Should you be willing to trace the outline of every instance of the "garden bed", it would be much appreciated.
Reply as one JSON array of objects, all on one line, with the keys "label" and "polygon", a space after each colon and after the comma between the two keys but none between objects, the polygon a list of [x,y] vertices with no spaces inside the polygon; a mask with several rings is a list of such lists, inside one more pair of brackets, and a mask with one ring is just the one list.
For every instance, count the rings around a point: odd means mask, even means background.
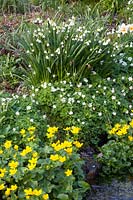
[{"label": "garden bed", "polygon": [[[1,4],[3,14],[0,25],[0,141],[0,198],[14,200],[18,199],[53,200],[59,199],[63,200],[102,199],[101,193],[105,195],[105,198],[119,199],[132,197],[132,191],[129,190],[132,186],[132,181],[125,182],[125,193],[121,195],[117,193],[113,186],[114,182],[120,193],[123,188],[123,183],[115,181],[110,185],[105,184],[101,187],[101,181],[103,184],[103,177],[109,178],[119,176],[133,175],[133,89],[133,55],[132,37],[133,28],[131,15],[132,5],[132,1],[115,1],[115,4],[107,0],[100,1],[93,4],[89,1],[89,6],[82,2],[67,2],[58,0],[56,4],[49,1],[33,5],[34,9],[31,10],[31,4],[25,4],[28,6],[20,8],[20,4],[14,4],[10,7],[9,2]],[[99,177],[100,183],[99,185],[93,183]],[[110,189],[115,192],[110,196],[109,191]],[[112,18],[117,15],[115,22]],[[123,10],[123,4],[127,9]],[[106,13],[103,11],[107,9]]]}]

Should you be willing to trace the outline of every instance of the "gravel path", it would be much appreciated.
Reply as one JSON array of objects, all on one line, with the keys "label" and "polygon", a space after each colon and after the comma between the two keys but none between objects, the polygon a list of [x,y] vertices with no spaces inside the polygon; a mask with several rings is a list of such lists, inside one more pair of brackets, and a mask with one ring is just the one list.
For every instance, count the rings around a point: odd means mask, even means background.
[{"label": "gravel path", "polygon": [[127,181],[123,182],[121,181],[113,180],[111,184],[107,184],[93,185],[92,186],[93,189],[90,194],[87,195],[86,200],[133,200],[133,181]]}]

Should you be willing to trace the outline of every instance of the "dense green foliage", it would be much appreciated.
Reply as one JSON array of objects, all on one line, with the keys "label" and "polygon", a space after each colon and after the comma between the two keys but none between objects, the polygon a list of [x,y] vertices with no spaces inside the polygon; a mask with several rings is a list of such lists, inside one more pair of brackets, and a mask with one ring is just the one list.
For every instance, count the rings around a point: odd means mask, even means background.
[{"label": "dense green foliage", "polygon": [[[97,74],[93,74],[91,77],[93,81],[93,84],[88,83],[88,79],[84,79],[83,82],[76,84],[70,81],[65,80],[60,82],[50,83],[43,82],[39,88],[35,87],[31,92],[25,95],[15,95],[5,98],[1,98],[1,119],[3,123],[1,125],[1,131],[6,133],[8,137],[12,137],[12,134],[10,132],[14,127],[17,132],[21,128],[26,128],[31,125],[31,122],[38,127],[41,133],[46,128],[46,124],[62,127],[67,126],[71,126],[75,125],[82,128],[83,133],[79,136],[84,142],[86,146],[92,144],[98,146],[99,142],[100,144],[105,135],[106,138],[107,131],[110,127],[116,123],[118,123],[120,119],[125,120],[131,120],[130,112],[132,109],[132,97],[133,95],[132,90],[133,86],[132,81],[132,77],[126,76],[120,76],[116,79],[112,79],[109,77],[106,79],[101,79]],[[44,121],[43,116],[46,116]]]},{"label": "dense green foliage", "polygon": [[34,126],[30,126],[26,131],[26,129],[22,129],[15,133],[12,138],[7,140],[1,145],[0,150],[0,155],[1,159],[0,164],[0,173],[2,180],[0,180],[0,190],[4,190],[2,193],[3,199],[7,199],[9,195],[13,199],[29,199],[27,198],[36,199],[45,199],[43,200],[52,199],[75,199],[73,200],[83,199],[83,193],[89,189],[89,185],[83,181],[84,176],[81,167],[83,163],[80,157],[79,153],[77,153],[78,149],[83,145],[78,141],[77,141],[80,128],[76,127],[71,127],[67,130],[63,131],[64,136],[64,140],[59,140],[58,133],[58,127],[49,127],[47,130],[47,137],[44,133],[38,134],[38,130]]},{"label": "dense green foliage", "polygon": [[[133,172],[133,168],[132,164],[133,160],[133,119],[127,123],[120,124],[118,123],[115,124],[114,128],[111,128],[113,129],[109,131],[109,139],[110,139],[108,143],[102,146],[101,151],[103,155],[102,156],[99,160],[104,163],[103,168],[103,172],[106,174],[117,174],[115,173],[122,174],[127,173],[127,172],[132,174]],[[131,114],[133,114],[133,110],[132,109]]]}]

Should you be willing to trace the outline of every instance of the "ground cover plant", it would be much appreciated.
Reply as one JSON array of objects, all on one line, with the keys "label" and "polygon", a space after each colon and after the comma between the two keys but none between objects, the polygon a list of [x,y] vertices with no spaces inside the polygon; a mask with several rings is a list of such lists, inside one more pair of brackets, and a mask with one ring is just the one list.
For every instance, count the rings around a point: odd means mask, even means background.
[{"label": "ground cover plant", "polygon": [[[60,136],[58,134],[58,127],[48,127],[47,132],[38,137],[37,128],[32,126],[27,128],[29,130],[22,129],[16,134],[17,142],[14,136],[12,140],[7,140],[1,145],[0,152],[1,161],[0,162],[0,178],[1,176],[0,184],[0,188],[3,199],[11,198],[9,199],[46,199],[44,200],[53,199],[83,199],[82,191],[83,193],[90,187],[87,183],[83,181],[83,172],[81,169],[82,161],[79,155],[78,150],[83,144],[78,141],[78,135],[81,128],[75,127],[70,127],[64,128],[64,140],[60,140]],[[20,142],[18,144],[18,137]]]},{"label": "ground cover plant", "polygon": [[[0,120],[0,199],[42,199],[46,200],[61,199],[79,200],[85,199],[85,192],[91,189],[88,182],[86,182],[85,171],[83,171],[85,162],[82,157],[82,153],[87,147],[92,148],[96,154],[94,157],[102,164],[101,171],[103,175],[115,175],[133,174],[132,158],[133,126],[133,66],[132,51],[133,53],[132,40],[133,27],[131,14],[132,8],[132,0],[128,1],[112,1],[108,0],[96,1],[67,1],[63,0],[51,1],[10,1],[0,1],[1,9],[4,14],[4,18],[0,25]],[[14,14],[9,17],[5,16],[7,12],[14,13],[18,18],[16,22],[7,23],[7,19],[13,18]],[[24,16],[15,14],[24,13]]]},{"label": "ground cover plant", "polygon": [[93,84],[88,83],[88,79],[84,79],[82,83],[74,84],[73,82],[64,80],[64,81],[52,83],[42,83],[40,87],[34,87],[33,85],[31,92],[23,95],[13,95],[1,94],[1,110],[1,118],[2,122],[1,127],[1,131],[5,132],[5,136],[12,137],[11,130],[17,131],[21,128],[27,128],[32,122],[36,124],[42,133],[48,123],[54,126],[58,126],[63,128],[65,124],[65,126],[71,126],[75,125],[81,127],[84,134],[82,134],[78,137],[82,140],[84,140],[86,145],[91,144],[98,146],[99,142],[103,139],[104,135],[106,136],[107,130],[121,119],[126,120],[126,119],[130,120],[131,117],[130,112],[132,109],[132,92],[133,84],[132,82],[133,78],[129,76],[121,76],[112,79],[109,77],[105,79],[101,79],[97,74],[93,74],[92,78],[94,82]]},{"label": "ground cover plant", "polygon": [[117,123],[109,132],[109,137],[110,141],[106,144],[102,146],[101,151],[103,154],[103,155],[99,160],[103,162],[104,164],[103,169],[104,167],[103,172],[106,174],[114,174],[119,173],[123,174],[126,172],[133,174],[133,168],[132,164],[133,160],[133,136],[133,119],[127,123],[122,123],[124,124]]}]

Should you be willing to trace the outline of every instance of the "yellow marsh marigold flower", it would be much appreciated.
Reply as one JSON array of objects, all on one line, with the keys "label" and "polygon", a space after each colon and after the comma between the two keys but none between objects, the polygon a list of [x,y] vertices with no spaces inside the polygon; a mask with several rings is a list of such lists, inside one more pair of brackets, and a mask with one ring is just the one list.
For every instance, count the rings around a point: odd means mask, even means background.
[{"label": "yellow marsh marigold flower", "polygon": [[130,123],[129,123],[132,129],[133,127],[133,118]]},{"label": "yellow marsh marigold flower", "polygon": [[65,156],[61,157],[63,156],[59,156],[59,161],[62,162],[62,163],[66,161],[66,157]]},{"label": "yellow marsh marigold flower", "polygon": [[3,168],[0,168],[0,178],[3,178],[6,172],[6,169],[5,168],[1,169]]},{"label": "yellow marsh marigold flower", "polygon": [[55,152],[56,151],[61,151],[59,150],[63,149],[62,145],[60,144],[54,147]]},{"label": "yellow marsh marigold flower", "polygon": [[18,145],[15,145],[14,148],[16,150],[18,150]]},{"label": "yellow marsh marigold flower", "polygon": [[48,133],[46,134],[47,138],[51,138],[55,136],[53,135],[58,131],[58,127],[49,127],[47,130]]},{"label": "yellow marsh marigold flower", "polygon": [[16,175],[17,169],[13,168],[15,169],[10,169],[9,172],[10,176],[14,175],[15,173]]},{"label": "yellow marsh marigold flower", "polygon": [[28,160],[29,162],[28,166],[29,170],[33,170],[36,166],[37,160],[37,158],[33,158],[30,160]]},{"label": "yellow marsh marigold flower", "polygon": [[78,142],[80,141],[76,141],[72,143],[78,148],[81,148],[83,144],[83,143]]},{"label": "yellow marsh marigold flower", "polygon": [[71,155],[72,153],[72,148],[66,148],[65,150],[67,153]]},{"label": "yellow marsh marigold flower", "polygon": [[30,141],[34,141],[35,140],[35,136],[31,136],[33,137],[30,137],[26,140]]},{"label": "yellow marsh marigold flower", "polygon": [[0,155],[3,154],[3,150],[0,150]]},{"label": "yellow marsh marigold flower", "polygon": [[133,141],[133,136],[128,136],[129,141]]},{"label": "yellow marsh marigold flower", "polygon": [[58,127],[54,127],[56,126],[52,127],[49,127],[47,130],[47,132],[55,134],[53,133],[56,133],[58,131]]},{"label": "yellow marsh marigold flower", "polygon": [[26,146],[25,151],[26,149],[26,153],[30,153],[32,150],[32,149],[30,146]]},{"label": "yellow marsh marigold flower", "polygon": [[17,167],[19,163],[16,161],[12,161],[7,165],[12,169]]},{"label": "yellow marsh marigold flower", "polygon": [[33,164],[37,163],[37,158],[33,158],[29,160],[28,159],[29,163]]},{"label": "yellow marsh marigold flower", "polygon": [[57,154],[53,155],[51,155],[50,158],[50,160],[55,161],[59,160],[59,155]]},{"label": "yellow marsh marigold flower", "polygon": [[48,200],[49,199],[49,195],[48,194],[44,194],[43,197],[44,200]]},{"label": "yellow marsh marigold flower", "polygon": [[123,131],[122,130],[118,130],[120,131],[116,132],[116,135],[121,136],[123,135]]},{"label": "yellow marsh marigold flower", "polygon": [[71,127],[67,127],[62,130],[64,130],[68,131],[71,130]]},{"label": "yellow marsh marigold flower", "polygon": [[57,146],[58,145],[57,142],[56,143],[52,143],[51,145],[53,148]]},{"label": "yellow marsh marigold flower", "polygon": [[5,192],[5,195],[8,196],[10,195],[11,191],[10,187],[9,189],[8,187]]},{"label": "yellow marsh marigold flower", "polygon": [[62,143],[63,147],[63,148],[67,148],[72,147],[72,142],[68,141],[64,141],[63,145]]},{"label": "yellow marsh marigold flower", "polygon": [[25,156],[27,153],[25,149],[20,153],[21,156]]},{"label": "yellow marsh marigold flower", "polygon": [[116,132],[116,134],[120,136],[123,135],[127,134],[128,133],[128,129],[131,127],[129,125],[125,124],[121,129]]},{"label": "yellow marsh marigold flower", "polygon": [[117,131],[121,126],[121,124],[117,123],[118,124],[114,124],[116,125],[114,126]]},{"label": "yellow marsh marigold flower", "polygon": [[52,143],[51,145],[53,148],[58,145],[60,144],[60,140],[59,139],[56,143]]},{"label": "yellow marsh marigold flower", "polygon": [[36,166],[36,162],[35,164],[28,164],[28,166],[29,170],[33,170]]},{"label": "yellow marsh marigold flower", "polygon": [[65,171],[66,176],[71,176],[72,174],[72,170],[68,169]]},{"label": "yellow marsh marigold flower", "polygon": [[127,130],[131,127],[129,125],[125,124],[123,127],[123,129]]},{"label": "yellow marsh marigold flower", "polygon": [[56,151],[61,151],[59,150],[67,148],[72,147],[72,142],[68,141],[63,141],[65,142],[60,143],[60,141],[55,142],[57,143],[52,143],[52,145],[51,145],[54,149]]},{"label": "yellow marsh marigold flower", "polygon": [[21,129],[20,132],[22,135],[25,135],[26,131],[25,129]]},{"label": "yellow marsh marigold flower", "polygon": [[38,196],[40,196],[42,193],[42,189],[39,190],[35,189],[33,191],[33,195]]},{"label": "yellow marsh marigold flower", "polygon": [[0,184],[0,190],[2,190],[6,187],[5,186],[4,184]]},{"label": "yellow marsh marigold flower", "polygon": [[30,189],[24,189],[25,194],[26,196],[33,195],[33,193],[32,188],[28,188]]},{"label": "yellow marsh marigold flower", "polygon": [[24,148],[23,151],[19,154],[22,156],[24,156],[32,151],[32,148],[30,146],[26,146],[25,150]]},{"label": "yellow marsh marigold flower", "polygon": [[61,143],[60,145],[60,141],[59,139],[56,143],[52,143],[51,146],[53,147],[55,151],[59,151],[63,148],[62,145]]},{"label": "yellow marsh marigold flower", "polygon": [[4,147],[7,149],[9,149],[11,146],[12,141],[7,140],[4,144]]},{"label": "yellow marsh marigold flower", "polygon": [[109,134],[114,134],[118,131],[117,130],[116,128],[112,128],[109,132]]},{"label": "yellow marsh marigold flower", "polygon": [[47,138],[51,138],[54,137],[54,133],[48,133],[46,134]]},{"label": "yellow marsh marigold flower", "polygon": [[33,152],[32,156],[35,158],[36,157],[38,157],[38,153],[37,152]]},{"label": "yellow marsh marigold flower", "polygon": [[126,124],[122,126],[119,124],[117,124],[113,127],[115,128],[111,128],[113,129],[109,131],[109,134],[115,134],[119,136],[121,136],[127,134],[127,132],[130,127],[130,126]]},{"label": "yellow marsh marigold flower", "polygon": [[9,188],[13,191],[14,191],[18,188],[16,184],[15,185],[11,185],[11,188]]},{"label": "yellow marsh marigold flower", "polygon": [[6,173],[6,168],[0,168],[0,172],[2,173]]},{"label": "yellow marsh marigold flower", "polygon": [[116,134],[117,131],[120,130],[121,126],[118,122],[117,124],[115,124],[114,128],[112,128],[109,132],[109,134]]},{"label": "yellow marsh marigold flower", "polygon": [[13,158],[16,158],[17,154],[15,154],[14,153]]},{"label": "yellow marsh marigold flower", "polygon": [[72,133],[74,134],[78,134],[81,129],[81,128],[73,126],[71,130]]},{"label": "yellow marsh marigold flower", "polygon": [[32,126],[28,128],[29,133],[32,134],[33,134],[36,129],[36,127]]},{"label": "yellow marsh marigold flower", "polygon": [[3,178],[5,174],[4,173],[0,173],[0,178]]}]

